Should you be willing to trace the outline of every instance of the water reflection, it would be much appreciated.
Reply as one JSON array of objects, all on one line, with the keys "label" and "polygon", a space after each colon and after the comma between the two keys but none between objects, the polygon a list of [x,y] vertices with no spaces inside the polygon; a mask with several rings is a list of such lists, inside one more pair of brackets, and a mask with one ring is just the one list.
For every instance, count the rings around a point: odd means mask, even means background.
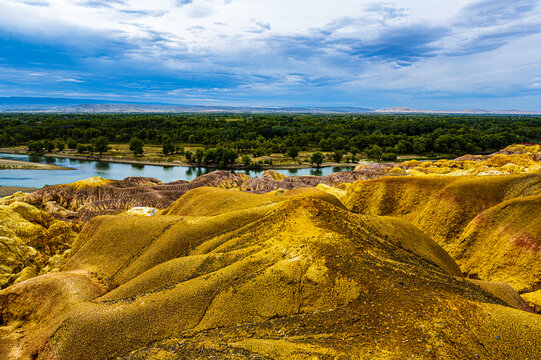
[{"label": "water reflection", "polygon": [[[17,154],[0,154],[0,158],[45,163],[51,163],[76,169],[71,171],[59,170],[23,170],[0,170],[0,186],[17,186],[42,187],[46,184],[54,184],[69,183],[90,177],[99,176],[110,179],[122,179],[135,176],[153,177],[165,183],[178,180],[185,180],[190,181],[197,177],[217,169],[201,167],[196,168],[179,166],[160,166],[140,164],[109,163],[101,161],[50,157],[32,156]],[[318,169],[303,168],[299,169],[275,169],[286,176],[295,175],[313,175],[322,176],[338,171],[353,170],[353,167],[335,168],[326,167]],[[245,172],[251,177],[256,176],[260,177],[265,170],[235,170],[239,172]]]},{"label": "water reflection", "polygon": [[97,161],[95,164],[95,168],[98,170],[109,170],[110,168],[110,163],[101,161]]},{"label": "water reflection", "polygon": [[195,169],[195,177],[197,177],[203,175],[207,173],[206,169],[203,169],[198,167],[196,168]]},{"label": "water reflection", "polygon": [[30,155],[29,157],[28,155],[28,161],[33,162],[42,163],[43,161],[43,157],[34,155]]},{"label": "water reflection", "polygon": [[79,159],[77,160],[76,160],[71,161],[75,164],[89,164],[94,162],[93,160]]},{"label": "water reflection", "polygon": [[133,163],[132,162],[131,167],[138,170],[144,170],[145,166],[144,164]]}]

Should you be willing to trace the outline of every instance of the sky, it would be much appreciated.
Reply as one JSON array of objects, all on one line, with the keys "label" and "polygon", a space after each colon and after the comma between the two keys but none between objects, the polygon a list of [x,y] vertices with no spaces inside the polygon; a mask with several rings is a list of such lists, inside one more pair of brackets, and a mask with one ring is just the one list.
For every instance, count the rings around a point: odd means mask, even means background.
[{"label": "sky", "polygon": [[201,105],[276,106],[352,106],[374,108],[405,106],[421,109],[463,109],[467,108],[541,110],[541,0],[398,0],[384,1],[336,0],[0,0],[0,96],[54,97]]}]

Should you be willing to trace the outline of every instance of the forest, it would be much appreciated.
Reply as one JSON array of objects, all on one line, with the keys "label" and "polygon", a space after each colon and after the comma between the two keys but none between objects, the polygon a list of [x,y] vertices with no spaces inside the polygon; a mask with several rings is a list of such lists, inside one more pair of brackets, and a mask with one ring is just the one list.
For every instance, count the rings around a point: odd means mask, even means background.
[{"label": "forest", "polygon": [[539,142],[541,138],[541,117],[535,116],[426,115],[332,114],[318,115],[310,114],[212,114],[0,114],[0,147],[27,145],[31,152],[41,153],[64,148],[76,149],[80,152],[106,152],[108,143],[129,144],[134,153],[142,153],[143,144],[162,145],[164,155],[184,153],[184,146],[199,146],[203,148],[199,154],[188,152],[189,161],[205,161],[205,152],[210,162],[214,161],[226,164],[245,154],[257,157],[273,153],[282,153],[293,158],[301,151],[330,153],[338,160],[347,155],[353,158],[358,155],[379,160],[393,160],[401,154],[414,154],[430,158],[441,156],[451,157],[466,154],[481,154],[496,151],[514,143],[527,142]]}]

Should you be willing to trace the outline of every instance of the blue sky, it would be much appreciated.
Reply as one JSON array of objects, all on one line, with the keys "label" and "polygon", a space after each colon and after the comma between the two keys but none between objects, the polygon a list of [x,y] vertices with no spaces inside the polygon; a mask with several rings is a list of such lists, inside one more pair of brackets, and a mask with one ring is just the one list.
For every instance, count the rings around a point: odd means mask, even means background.
[{"label": "blue sky", "polygon": [[450,1],[416,0],[406,1],[318,0],[0,0],[0,96],[38,96],[211,105],[243,105],[284,106],[288,105],[384,107],[407,106],[423,109],[454,109],[471,108],[541,110],[541,0],[456,0]]}]

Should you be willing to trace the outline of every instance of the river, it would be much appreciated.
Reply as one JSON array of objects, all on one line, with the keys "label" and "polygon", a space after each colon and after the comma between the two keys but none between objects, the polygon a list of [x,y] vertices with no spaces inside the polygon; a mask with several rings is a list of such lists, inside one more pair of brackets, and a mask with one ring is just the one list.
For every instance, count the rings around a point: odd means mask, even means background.
[{"label": "river", "polygon": [[[192,180],[196,177],[215,170],[215,168],[174,166],[166,166],[135,164],[111,163],[107,162],[51,157],[33,156],[17,154],[0,153],[0,158],[50,164],[72,168],[76,170],[0,170],[0,186],[11,186],[40,188],[47,185],[52,185],[72,182],[96,176],[119,180],[129,177],[152,177],[160,180],[165,183],[177,180]],[[303,168],[299,169],[275,169],[286,176],[297,175],[312,175],[323,176],[334,172],[354,170],[354,167],[325,167],[318,169]],[[263,171],[241,170],[252,177],[261,175]]]}]

